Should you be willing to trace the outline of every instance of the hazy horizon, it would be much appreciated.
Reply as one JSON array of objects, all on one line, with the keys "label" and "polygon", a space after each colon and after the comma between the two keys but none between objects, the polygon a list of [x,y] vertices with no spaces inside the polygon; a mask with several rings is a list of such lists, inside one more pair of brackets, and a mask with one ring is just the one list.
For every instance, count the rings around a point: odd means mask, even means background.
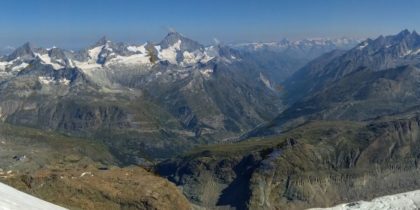
[{"label": "hazy horizon", "polygon": [[2,2],[3,8],[9,8],[0,14],[0,48],[19,46],[28,41],[42,47],[56,46],[71,49],[78,49],[91,44],[104,35],[117,42],[142,43],[149,41],[158,42],[171,30],[175,30],[190,38],[205,44],[212,43],[215,38],[224,43],[245,42],[261,42],[278,41],[285,38],[293,40],[308,38],[334,38],[345,37],[362,39],[397,33],[403,29],[415,30],[419,24],[414,21],[420,19],[420,15],[415,10],[420,3],[415,1],[397,1],[385,0],[380,3],[369,0],[365,1],[359,0],[341,2],[329,0],[318,2],[308,0],[260,1],[189,1],[185,0],[177,1],[138,1],[128,0],[123,3],[114,0],[68,1],[61,0],[53,2],[45,0],[35,1],[24,0],[19,2],[13,1]]}]

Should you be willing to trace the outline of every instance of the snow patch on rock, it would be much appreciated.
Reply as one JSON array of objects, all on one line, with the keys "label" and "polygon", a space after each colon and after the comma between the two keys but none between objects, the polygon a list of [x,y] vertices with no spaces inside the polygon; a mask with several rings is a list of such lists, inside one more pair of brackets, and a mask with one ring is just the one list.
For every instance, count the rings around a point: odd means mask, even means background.
[{"label": "snow patch on rock", "polygon": [[150,57],[145,54],[133,54],[135,55],[125,56],[121,56],[119,55],[107,62],[107,65],[119,64],[124,65],[130,66],[135,65],[140,65],[151,64],[150,59]]},{"label": "snow patch on rock", "polygon": [[368,46],[368,42],[364,42],[358,46],[358,49],[361,50]]},{"label": "snow patch on rock", "polygon": [[205,70],[201,70],[200,72],[203,76],[207,77],[207,78],[211,76],[213,72],[213,69],[203,69]]},{"label": "snow patch on rock", "polygon": [[71,81],[65,78],[60,79],[57,81],[53,80],[55,79],[51,77],[45,77],[42,76],[38,77],[39,82],[44,85],[51,85],[58,84],[65,85],[69,85]]},{"label": "snow patch on rock", "polygon": [[139,53],[146,54],[146,50],[145,46],[146,44],[139,46],[129,46],[128,45],[127,50],[135,53],[141,52]]},{"label": "snow patch on rock", "polygon": [[[158,58],[162,59],[160,60],[165,60],[171,63],[172,64],[177,64],[177,60],[176,59],[177,55],[177,51],[181,50],[180,49],[181,43],[183,41],[179,40],[176,43],[171,46],[168,47],[168,48],[160,50],[158,54]],[[158,49],[157,47],[156,45],[156,49]]]},{"label": "snow patch on rock", "polygon": [[25,68],[30,64],[23,62],[22,63],[18,65],[13,67],[12,70],[13,71],[19,71]]},{"label": "snow patch on rock", "polygon": [[260,75],[260,79],[263,83],[268,89],[274,90],[274,87],[273,89],[271,82],[264,76],[266,75],[263,75],[260,71],[259,77]]},{"label": "snow patch on rock", "polygon": [[35,54],[36,56],[40,58],[42,63],[48,65],[50,65],[56,70],[63,68],[63,66],[53,61],[49,55],[47,54]]}]

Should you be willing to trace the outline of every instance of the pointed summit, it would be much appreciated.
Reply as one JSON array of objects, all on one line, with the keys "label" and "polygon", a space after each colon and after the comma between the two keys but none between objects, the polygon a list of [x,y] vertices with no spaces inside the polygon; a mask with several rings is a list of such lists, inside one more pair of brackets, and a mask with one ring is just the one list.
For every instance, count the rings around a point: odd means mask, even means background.
[{"label": "pointed summit", "polygon": [[27,42],[25,43],[20,47],[22,48],[29,49],[33,49],[34,47],[34,46],[31,42]]},{"label": "pointed summit", "polygon": [[176,31],[172,31],[168,32],[167,36],[173,36],[182,37],[184,36],[180,33]]},{"label": "pointed summit", "polygon": [[8,56],[8,60],[13,60],[19,58],[19,57],[23,59],[31,59],[35,57],[34,54],[34,46],[30,42],[26,42],[26,43],[16,49],[13,53]]},{"label": "pointed summit", "polygon": [[186,37],[179,33],[174,31],[170,31],[165,37],[159,44],[163,50],[172,46],[173,46],[179,42],[180,42],[180,50],[183,51],[190,51],[190,52],[203,48],[203,46],[197,42]]},{"label": "pointed summit", "polygon": [[409,35],[412,33],[407,29],[402,30],[400,33],[397,34],[403,36]]},{"label": "pointed summit", "polygon": [[160,45],[164,48],[165,48],[174,44],[180,40],[187,39],[179,33],[174,31],[170,31],[160,43]]},{"label": "pointed summit", "polygon": [[405,29],[403,30],[396,35],[395,37],[397,40],[401,40],[412,35],[412,33],[407,29]]},{"label": "pointed summit", "polygon": [[403,44],[412,49],[417,48],[419,47],[420,39],[420,38],[416,31],[414,31],[410,32],[410,31],[406,29],[394,36],[391,36],[394,43],[392,44]]},{"label": "pointed summit", "polygon": [[94,45],[95,47],[104,45],[110,42],[111,42],[106,36],[102,36]]}]

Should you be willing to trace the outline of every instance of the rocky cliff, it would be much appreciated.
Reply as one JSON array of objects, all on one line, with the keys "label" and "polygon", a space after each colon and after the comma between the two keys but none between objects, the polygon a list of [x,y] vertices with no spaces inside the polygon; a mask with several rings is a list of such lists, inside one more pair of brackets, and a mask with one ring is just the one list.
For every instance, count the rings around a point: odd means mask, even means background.
[{"label": "rocky cliff", "polygon": [[331,122],[311,122],[277,137],[269,137],[262,139],[253,139],[236,144],[206,147],[184,157],[162,163],[157,167],[157,171],[178,185],[182,187],[185,195],[195,204],[211,208],[232,209],[300,209],[314,207],[330,206],[340,203],[374,198],[378,196],[416,189],[420,187],[416,178],[419,174],[418,163],[420,140],[419,132],[420,118],[417,114],[410,113],[405,116],[395,116],[390,119],[380,119],[371,122],[361,123],[337,121]]}]

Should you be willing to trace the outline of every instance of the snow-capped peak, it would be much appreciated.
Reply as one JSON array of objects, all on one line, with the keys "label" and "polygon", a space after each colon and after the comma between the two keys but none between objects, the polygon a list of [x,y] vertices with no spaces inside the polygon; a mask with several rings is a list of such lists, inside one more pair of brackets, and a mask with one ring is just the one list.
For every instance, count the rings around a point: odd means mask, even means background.
[{"label": "snow-capped peak", "polygon": [[197,42],[188,38],[176,32],[170,32],[162,41],[156,44],[148,42],[141,45],[137,45],[120,43],[115,43],[103,37],[89,48],[76,52],[64,50],[56,47],[46,49],[40,48],[35,48],[28,43],[17,49],[11,55],[0,58],[0,71],[11,72],[10,69],[17,72],[27,67],[33,60],[39,60],[41,64],[52,66],[56,71],[65,68],[72,68],[76,67],[80,69],[89,76],[94,77],[102,69],[116,69],[114,67],[134,69],[142,69],[142,71],[146,71],[150,70],[152,66],[158,63],[165,65],[175,65],[180,67],[199,66],[215,59],[221,62],[225,62],[229,63],[239,59],[239,54],[225,46],[211,46],[205,47]]},{"label": "snow-capped peak", "polygon": [[27,60],[35,58],[34,57],[34,45],[29,42],[28,42],[17,48],[9,55],[8,55],[6,59],[9,61],[14,60],[18,58]]},{"label": "snow-capped peak", "polygon": [[203,46],[197,42],[188,38],[177,32],[170,32],[158,45],[162,48],[160,49],[165,49],[170,47],[176,44],[180,41],[181,43],[180,47],[179,45],[179,50],[183,52],[185,51],[189,51],[190,52],[198,50],[203,49]]}]

